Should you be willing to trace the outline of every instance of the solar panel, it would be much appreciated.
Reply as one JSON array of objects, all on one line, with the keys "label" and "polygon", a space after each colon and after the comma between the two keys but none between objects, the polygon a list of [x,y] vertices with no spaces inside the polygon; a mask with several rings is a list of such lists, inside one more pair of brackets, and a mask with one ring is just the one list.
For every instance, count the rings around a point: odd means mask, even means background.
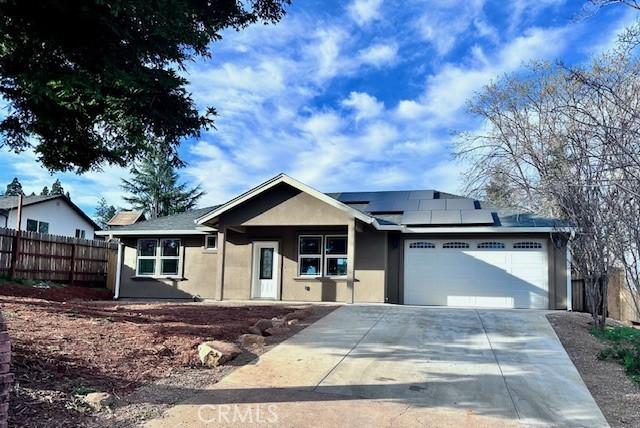
[{"label": "solar panel", "polygon": [[460,210],[461,216],[461,222],[464,224],[493,224],[494,222],[493,216],[491,210]]},{"label": "solar panel", "polygon": [[461,224],[461,215],[460,210],[431,210],[431,224]]},{"label": "solar panel", "polygon": [[394,211],[394,201],[388,199],[386,200],[376,200],[369,202],[367,207],[367,211],[372,212],[390,212]]},{"label": "solar panel", "polygon": [[471,210],[475,209],[475,204],[474,200],[470,199],[446,199],[446,210]]},{"label": "solar panel", "polygon": [[369,203],[367,210],[371,212],[390,212],[413,211],[418,211],[419,200],[414,200],[404,199],[399,200],[387,199],[379,199],[381,200],[376,200]]},{"label": "solar panel", "polygon": [[420,201],[418,210],[424,211],[425,210],[442,210],[446,209],[446,205],[445,200],[435,199],[421,199]]},{"label": "solar panel", "polygon": [[434,191],[432,190],[420,190],[418,191],[411,191],[409,194],[408,198],[411,199],[433,199],[434,197]]},{"label": "solar panel", "polygon": [[401,223],[407,225],[422,225],[431,223],[431,211],[408,211],[403,214]]}]

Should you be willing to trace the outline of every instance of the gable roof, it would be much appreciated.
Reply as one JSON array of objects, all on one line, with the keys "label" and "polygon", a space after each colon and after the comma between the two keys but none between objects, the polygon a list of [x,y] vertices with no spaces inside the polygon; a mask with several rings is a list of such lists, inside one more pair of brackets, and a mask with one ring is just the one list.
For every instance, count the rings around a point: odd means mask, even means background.
[{"label": "gable roof", "polygon": [[107,223],[108,226],[124,226],[133,224],[139,221],[143,221],[146,219],[142,211],[118,211]]},{"label": "gable roof", "polygon": [[[22,206],[24,207],[41,203],[56,199],[61,199],[68,205],[81,217],[86,221],[93,226],[94,230],[98,231],[101,230],[100,226],[81,209],[66,196],[64,195],[37,195],[33,196],[24,196]],[[10,210],[17,209],[18,205],[18,196],[2,196],[0,199],[0,209]]]},{"label": "gable roof", "polygon": [[271,179],[242,194],[195,220],[198,224],[202,224],[210,220],[239,205],[265,191],[274,187],[279,184],[284,183],[289,185],[318,199],[338,209],[348,213],[366,223],[372,224],[374,219],[370,216],[336,199],[284,174],[285,173],[281,173]]},{"label": "gable roof", "polygon": [[98,236],[119,235],[128,235],[139,234],[143,235],[176,234],[207,234],[214,230],[214,229],[196,224],[195,220],[218,207],[219,206],[211,206],[163,217],[140,221],[136,223],[119,227],[109,230],[98,232]]}]

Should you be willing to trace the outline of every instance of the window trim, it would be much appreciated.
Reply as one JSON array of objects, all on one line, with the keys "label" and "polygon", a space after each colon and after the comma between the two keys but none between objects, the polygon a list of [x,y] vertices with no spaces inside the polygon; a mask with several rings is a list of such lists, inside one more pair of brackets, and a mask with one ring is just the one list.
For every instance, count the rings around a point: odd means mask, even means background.
[{"label": "window trim", "polygon": [[[204,236],[204,244],[203,248],[206,250],[210,251],[219,249],[218,248],[218,238],[217,234],[208,234]],[[215,240],[215,245],[212,247],[208,246],[208,242],[209,238],[214,238]]]},{"label": "window trim", "polygon": [[[38,233],[43,234],[49,234],[50,222],[37,220],[31,218],[27,218],[26,220],[25,227],[25,231]],[[36,230],[32,231],[29,230],[29,222],[35,222],[36,226]],[[47,232],[41,232],[41,226],[46,224],[47,230]]]},{"label": "window trim", "polygon": [[436,245],[434,243],[427,241],[417,241],[409,243],[409,248],[412,249],[435,249]]},{"label": "window trim", "polygon": [[[138,238],[136,242],[136,260],[135,273],[136,277],[145,278],[182,278],[182,264],[184,251],[181,238]],[[162,253],[163,242],[168,240],[174,240],[178,241],[178,256],[163,256]],[[139,253],[140,241],[148,241],[146,240],[155,241],[155,256],[140,256]],[[162,274],[162,260],[178,260],[177,273],[175,274]],[[141,274],[139,270],[139,260],[154,260],[154,272],[151,274]]]},{"label": "window trim", "polygon": [[78,239],[86,239],[86,230],[84,229],[75,228],[75,237]]},{"label": "window trim", "polygon": [[521,250],[536,249],[543,249],[543,247],[542,243],[535,241],[517,241],[512,244],[513,249]]},{"label": "window trim", "polygon": [[[315,234],[306,234],[298,236],[297,250],[298,260],[298,276],[308,278],[318,278],[323,276],[324,270],[323,262],[324,248],[324,244],[325,240],[323,235]],[[303,238],[320,238],[320,254],[301,254],[301,242]],[[302,263],[301,262],[302,258],[316,258],[320,260],[320,271],[316,274],[306,274],[301,272]]]},{"label": "window trim", "polygon": [[345,240],[346,247],[348,247],[348,235],[338,234],[336,235],[324,235],[324,244],[322,249],[323,253],[323,276],[330,278],[345,278],[347,274],[343,275],[331,275],[327,272],[328,264],[328,259],[339,259],[343,258],[347,259],[347,254],[326,254],[326,246],[327,238],[344,238]]},{"label": "window trim", "polygon": [[496,241],[481,241],[483,242],[479,242],[476,246],[477,249],[506,249],[506,245],[502,242]]}]

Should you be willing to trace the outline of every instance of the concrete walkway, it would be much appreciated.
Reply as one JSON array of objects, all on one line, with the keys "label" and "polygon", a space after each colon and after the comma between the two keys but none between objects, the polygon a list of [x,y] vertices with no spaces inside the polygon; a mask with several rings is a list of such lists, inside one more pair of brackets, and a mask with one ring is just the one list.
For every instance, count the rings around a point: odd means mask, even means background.
[{"label": "concrete walkway", "polygon": [[148,427],[225,426],[359,426],[499,427],[538,426],[569,427],[607,427],[607,423],[549,324],[541,311],[451,309],[398,306],[371,306],[351,305],[340,308],[262,356],[256,363],[238,369],[208,390],[169,410],[164,418],[150,421]]}]

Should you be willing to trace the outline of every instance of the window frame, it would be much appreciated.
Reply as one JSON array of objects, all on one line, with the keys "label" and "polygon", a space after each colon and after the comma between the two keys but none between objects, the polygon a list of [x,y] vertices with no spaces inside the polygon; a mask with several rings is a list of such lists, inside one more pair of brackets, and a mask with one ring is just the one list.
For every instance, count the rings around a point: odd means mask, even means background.
[{"label": "window frame", "polygon": [[[147,278],[182,278],[182,262],[184,251],[181,238],[161,237],[163,238],[138,238],[136,242],[136,277]],[[170,240],[171,241],[178,241],[178,252],[176,256],[162,256],[163,243]],[[141,241],[155,241],[155,255],[151,256],[143,256],[139,255]],[[174,274],[162,274],[162,260],[177,260],[177,272]],[[139,260],[154,260],[154,270],[152,274],[141,274],[139,270]]]},{"label": "window frame", "polygon": [[409,243],[409,248],[412,249],[435,249],[436,245],[434,243],[427,241],[417,241]]},{"label": "window frame", "polygon": [[539,250],[543,248],[543,247],[542,243],[535,241],[517,241],[513,243],[512,248],[518,250],[532,250],[530,249]]},{"label": "window frame", "polygon": [[323,276],[330,278],[342,278],[346,277],[346,274],[342,275],[330,275],[327,271],[329,263],[328,262],[329,259],[347,259],[347,254],[326,254],[326,244],[329,238],[345,238],[345,250],[348,250],[348,235],[336,234],[338,235],[324,235],[324,241],[322,249],[323,253]]},{"label": "window frame", "polygon": [[445,249],[470,249],[470,245],[468,242],[458,241],[449,241],[442,244],[442,248]]},{"label": "window frame", "polygon": [[[204,236],[204,249],[209,251],[218,249],[217,245],[218,243],[218,238],[217,234],[208,234]],[[209,238],[213,238],[216,244],[212,247],[208,245],[208,242]]]},{"label": "window frame", "polygon": [[75,237],[79,239],[86,239],[86,230],[77,228],[75,230]]},{"label": "window frame", "polygon": [[[43,234],[49,234],[49,232],[50,222],[42,221],[34,219],[28,218],[26,220],[25,227],[25,231],[38,233]],[[35,222],[35,230],[29,230],[29,222]],[[41,228],[43,225],[47,225],[46,226],[47,231],[42,233]]]},{"label": "window frame", "polygon": [[[318,278],[323,276],[324,270],[323,260],[324,252],[324,235],[318,234],[304,234],[298,236],[297,246],[298,264],[298,277]],[[317,254],[301,254],[301,243],[303,238],[320,238],[320,252]],[[301,260],[304,258],[312,258],[320,260],[320,267],[319,271],[315,274],[307,274],[301,272],[302,264]]]},{"label": "window frame", "polygon": [[477,249],[506,249],[506,247],[505,243],[497,241],[481,241],[483,242],[479,242],[476,246]]}]

